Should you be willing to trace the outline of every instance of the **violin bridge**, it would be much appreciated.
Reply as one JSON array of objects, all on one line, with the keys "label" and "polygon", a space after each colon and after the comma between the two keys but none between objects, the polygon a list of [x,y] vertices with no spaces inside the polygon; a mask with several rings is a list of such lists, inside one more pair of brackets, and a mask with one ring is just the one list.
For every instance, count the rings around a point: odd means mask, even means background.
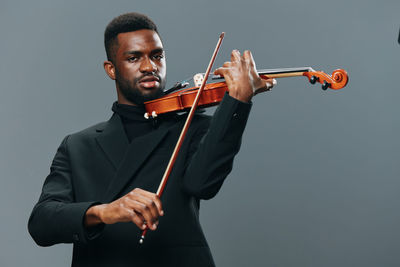
[{"label": "violin bridge", "polygon": [[194,75],[193,79],[195,87],[200,87],[204,79],[204,74],[200,73],[199,73],[195,75]]}]

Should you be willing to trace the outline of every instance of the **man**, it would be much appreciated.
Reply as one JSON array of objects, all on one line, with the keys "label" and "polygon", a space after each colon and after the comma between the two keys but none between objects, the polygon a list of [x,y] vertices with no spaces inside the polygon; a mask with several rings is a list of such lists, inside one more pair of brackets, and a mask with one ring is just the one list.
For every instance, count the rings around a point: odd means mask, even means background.
[{"label": "man", "polygon": [[[108,60],[103,63],[108,76],[115,81],[118,101],[112,106],[114,113],[110,120],[66,137],[60,145],[51,166],[51,171],[45,182],[39,201],[33,209],[28,225],[29,231],[35,241],[42,246],[49,246],[58,243],[74,243],[72,266],[214,266],[211,254],[199,223],[199,203],[201,199],[210,199],[218,192],[225,178],[231,170],[234,156],[239,150],[241,138],[251,106],[250,101],[255,92],[268,90],[273,86],[274,80],[263,80],[258,77],[250,51],[246,51],[242,57],[238,51],[232,51],[231,62],[227,62],[214,72],[225,77],[229,90],[212,118],[198,114],[194,118],[161,200],[155,193],[185,120],[185,115],[168,114],[160,117],[155,121],[145,120],[143,102],[162,96],[165,84],[166,66],[163,46],[155,24],[147,16],[136,13],[128,13],[115,18],[107,27],[105,33],[105,46]],[[139,245],[140,233],[146,228],[150,230],[143,245]]]}]

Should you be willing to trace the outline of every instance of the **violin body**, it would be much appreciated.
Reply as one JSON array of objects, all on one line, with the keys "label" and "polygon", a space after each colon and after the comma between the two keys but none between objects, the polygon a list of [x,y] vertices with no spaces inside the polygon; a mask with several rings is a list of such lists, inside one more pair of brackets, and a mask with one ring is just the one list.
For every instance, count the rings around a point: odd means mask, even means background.
[{"label": "violin body", "polygon": [[[193,87],[186,89],[171,93],[163,97],[151,101],[145,102],[145,106],[147,113],[154,117],[160,114],[171,112],[177,112],[186,110],[191,108],[196,97],[198,87]],[[198,106],[203,108],[217,105],[221,102],[223,97],[225,93],[228,89],[225,82],[219,82],[217,83],[207,84],[204,89],[200,97],[199,101]]]}]

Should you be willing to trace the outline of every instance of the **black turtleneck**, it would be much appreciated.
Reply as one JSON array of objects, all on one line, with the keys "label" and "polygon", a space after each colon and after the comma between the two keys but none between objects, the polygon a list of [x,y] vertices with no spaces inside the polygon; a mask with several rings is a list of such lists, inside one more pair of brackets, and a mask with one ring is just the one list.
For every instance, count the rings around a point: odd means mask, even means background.
[{"label": "black turtleneck", "polygon": [[121,104],[115,102],[112,107],[112,110],[120,116],[129,142],[131,142],[133,139],[146,134],[150,132],[154,129],[154,123],[150,120],[144,118],[145,110],[144,106],[136,106]]}]

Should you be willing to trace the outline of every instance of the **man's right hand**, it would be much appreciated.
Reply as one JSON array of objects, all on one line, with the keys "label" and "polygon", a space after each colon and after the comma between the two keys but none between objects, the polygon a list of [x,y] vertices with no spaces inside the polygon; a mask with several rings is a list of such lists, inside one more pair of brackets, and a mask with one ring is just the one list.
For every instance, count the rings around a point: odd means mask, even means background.
[{"label": "man's right hand", "polygon": [[108,204],[95,205],[88,209],[85,215],[85,226],[88,227],[94,226],[101,223],[108,224],[113,224],[119,222],[133,222],[142,230],[146,229],[146,227],[152,230],[156,230],[158,223],[158,217],[164,215],[160,199],[156,194],[138,188],[136,188],[124,196]]}]

